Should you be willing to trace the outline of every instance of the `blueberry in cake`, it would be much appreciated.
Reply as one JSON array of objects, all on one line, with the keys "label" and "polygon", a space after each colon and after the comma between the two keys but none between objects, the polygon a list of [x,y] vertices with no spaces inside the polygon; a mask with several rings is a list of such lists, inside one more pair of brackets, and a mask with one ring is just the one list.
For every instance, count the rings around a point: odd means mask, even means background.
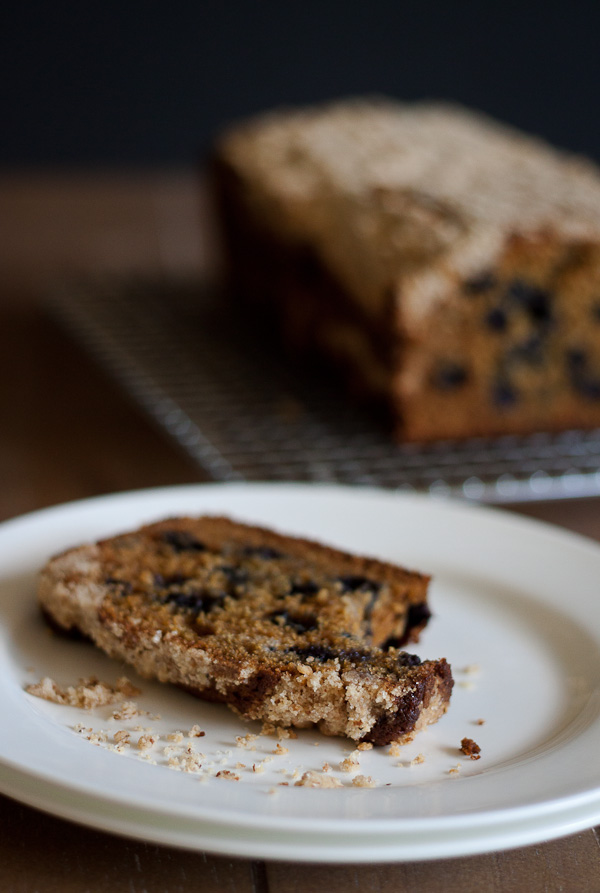
[{"label": "blueberry in cake", "polygon": [[226,703],[241,716],[281,726],[317,726],[325,733],[380,745],[404,739],[441,716],[447,709],[453,684],[450,668],[444,659],[423,661],[402,649],[405,643],[415,641],[430,616],[427,600],[428,577],[388,563],[348,554],[316,543],[218,517],[172,518],[96,543],[74,548],[51,559],[40,573],[39,598],[43,612],[54,627],[84,635],[111,656],[131,664],[142,676],[173,683],[204,699]]},{"label": "blueberry in cake", "polygon": [[353,99],[315,108],[276,111],[230,128],[216,143],[212,175],[232,294],[274,322],[285,344],[324,354],[344,370],[351,387],[387,409],[398,439],[418,441],[600,426],[600,171],[590,162],[574,157],[480,115],[452,105]]}]

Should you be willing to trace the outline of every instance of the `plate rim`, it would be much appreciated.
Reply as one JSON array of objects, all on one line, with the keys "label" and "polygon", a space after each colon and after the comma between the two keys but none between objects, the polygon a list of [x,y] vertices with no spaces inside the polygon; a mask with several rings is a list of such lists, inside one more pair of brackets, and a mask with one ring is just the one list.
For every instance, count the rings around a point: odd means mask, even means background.
[{"label": "plate rim", "polygon": [[[544,816],[542,828],[526,818],[521,822],[505,822],[485,827],[481,833],[465,835],[462,829],[450,829],[447,834],[432,837],[426,829],[408,836],[391,833],[384,835],[376,834],[358,844],[354,841],[335,842],[319,833],[305,835],[291,844],[286,834],[275,840],[270,833],[266,839],[262,829],[252,835],[252,828],[230,828],[231,838],[217,832],[208,820],[188,821],[184,819],[179,824],[156,824],[147,810],[131,807],[125,813],[98,812],[96,798],[80,794],[67,797],[57,809],[56,798],[45,794],[45,789],[36,788],[35,796],[24,794],[22,787],[2,783],[3,773],[0,765],[0,783],[7,795],[27,805],[59,818],[122,837],[194,851],[203,851],[249,858],[280,859],[314,863],[359,864],[389,861],[408,862],[474,855],[525,846],[566,836],[591,827],[600,807],[600,798],[586,804],[574,805],[562,813],[559,821],[554,815]],[[352,849],[351,859],[347,856],[349,845]],[[43,783],[52,790],[52,782]],[[56,785],[58,794],[65,791]],[[31,780],[23,773],[25,783]]]}]

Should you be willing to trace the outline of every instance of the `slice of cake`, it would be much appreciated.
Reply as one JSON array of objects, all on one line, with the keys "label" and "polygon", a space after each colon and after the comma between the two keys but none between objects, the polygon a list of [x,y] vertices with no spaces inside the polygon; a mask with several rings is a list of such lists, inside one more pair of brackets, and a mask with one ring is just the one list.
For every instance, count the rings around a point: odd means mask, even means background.
[{"label": "slice of cake", "polygon": [[75,548],[51,559],[40,574],[39,601],[50,623],[64,631],[82,633],[107,653],[132,665],[142,676],[176,684],[205,699],[225,702],[243,717],[286,726],[317,726],[326,733],[379,744],[403,739],[446,712],[453,682],[446,660],[424,661],[400,649],[403,642],[415,640],[430,616],[427,604],[428,577],[375,559],[354,556],[322,545],[216,517],[168,519],[100,542]]},{"label": "slice of cake", "polygon": [[388,407],[398,439],[423,440],[600,426],[600,174],[596,167],[474,113],[454,106],[353,100],[313,109],[275,112],[230,129],[216,145],[213,178],[233,293],[266,313],[280,327],[286,344],[316,349],[337,361],[355,388]]}]

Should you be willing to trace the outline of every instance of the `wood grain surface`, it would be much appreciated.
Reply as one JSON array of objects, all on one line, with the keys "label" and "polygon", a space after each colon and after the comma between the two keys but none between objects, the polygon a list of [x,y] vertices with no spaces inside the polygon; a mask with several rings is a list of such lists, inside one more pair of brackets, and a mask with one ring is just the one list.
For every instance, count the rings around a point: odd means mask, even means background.
[{"label": "wood grain surface", "polygon": [[[213,254],[201,188],[194,173],[183,171],[48,173],[19,171],[0,174],[0,520],[49,505],[115,491],[201,481],[203,473],[116,386],[45,312],[42,300],[48,289],[65,274],[105,271],[200,274],[213,266]],[[267,893],[406,891],[457,893],[508,891],[591,893],[600,890],[600,841],[597,830],[512,851],[472,857],[395,865],[327,866],[232,859],[139,843],[80,827],[0,796],[0,891],[8,893],[121,893],[176,893],[224,891]],[[541,504],[511,509],[600,539],[600,499]]]}]

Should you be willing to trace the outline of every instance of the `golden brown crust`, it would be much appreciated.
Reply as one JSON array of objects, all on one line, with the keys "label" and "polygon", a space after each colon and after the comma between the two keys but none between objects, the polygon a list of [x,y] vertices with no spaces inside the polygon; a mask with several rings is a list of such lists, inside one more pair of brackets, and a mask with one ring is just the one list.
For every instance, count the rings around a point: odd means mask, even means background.
[{"label": "golden brown crust", "polygon": [[[416,635],[427,619],[425,576],[374,559],[355,556],[319,544],[219,518],[173,518],[61,554],[49,562],[40,576],[39,597],[43,610],[60,628],[79,630],[110,655],[132,664],[141,675],[169,681],[205,699],[225,702],[242,716],[287,726],[317,724],[325,733],[382,743],[402,737],[446,712],[453,681],[445,660],[423,662],[397,648],[402,639]],[[373,638],[386,643],[385,651],[369,644]]]}]

